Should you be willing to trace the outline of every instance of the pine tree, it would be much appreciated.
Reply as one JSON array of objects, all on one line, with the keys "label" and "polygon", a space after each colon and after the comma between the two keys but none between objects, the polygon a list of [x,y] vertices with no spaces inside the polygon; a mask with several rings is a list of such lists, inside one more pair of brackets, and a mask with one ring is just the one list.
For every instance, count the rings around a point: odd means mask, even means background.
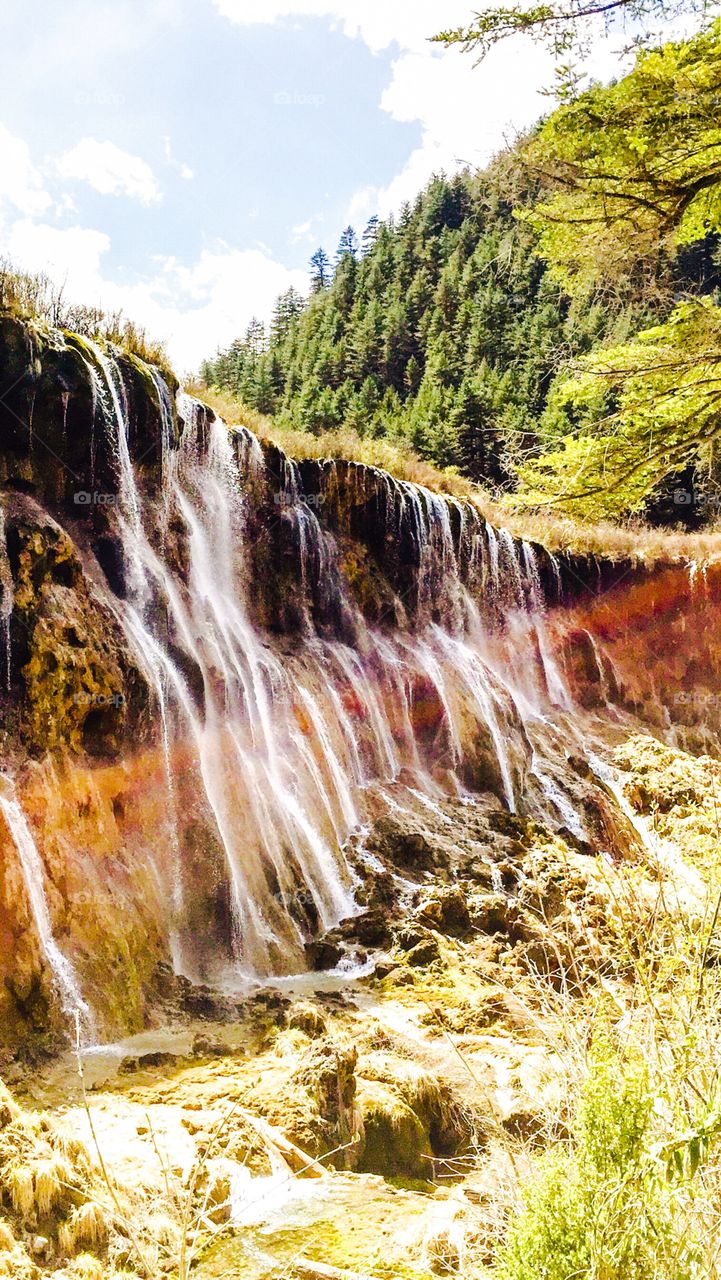
[{"label": "pine tree", "polygon": [[329,286],[331,279],[331,264],[328,256],[323,248],[321,246],[310,259],[311,273],[311,293],[318,293],[325,289]]},{"label": "pine tree", "polygon": [[377,242],[379,233],[380,220],[377,215],[373,215],[368,222],[362,236],[362,253],[363,257],[367,257],[369,253],[373,250]]},{"label": "pine tree", "polygon": [[[503,157],[484,174],[437,175],[413,203],[404,206],[397,220],[371,218],[363,234],[361,254],[352,227],[343,231],[334,268],[323,248],[313,255],[310,297],[305,301],[292,289],[278,298],[267,335],[259,321],[203,368],[208,382],[231,390],[255,407],[281,415],[287,425],[318,433],[341,425],[371,435],[388,433],[409,439],[423,455],[442,465],[456,464],[475,479],[508,488],[525,460],[557,448],[559,437],[568,433],[573,406],[556,392],[558,368],[601,345],[616,346],[664,316],[663,284],[652,298],[640,283],[617,296],[604,287],[571,297],[538,256],[536,233],[522,213],[539,199],[535,181],[511,158]],[[695,289],[711,293],[720,281],[713,253],[694,244],[684,248],[673,271],[673,288],[690,279]],[[579,237],[561,243],[576,253]]]},{"label": "pine tree", "polygon": [[340,264],[346,256],[350,256],[355,261],[358,255],[358,245],[356,233],[352,226],[348,225],[344,230],[341,235],[336,255],[336,267]]}]

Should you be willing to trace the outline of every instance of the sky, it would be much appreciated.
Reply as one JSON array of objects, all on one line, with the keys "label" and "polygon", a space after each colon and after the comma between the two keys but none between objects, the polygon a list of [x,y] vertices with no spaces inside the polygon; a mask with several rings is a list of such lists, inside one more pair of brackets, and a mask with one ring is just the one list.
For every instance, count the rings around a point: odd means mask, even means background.
[{"label": "sky", "polygon": [[[306,292],[308,257],[321,243],[332,255],[342,229],[350,222],[361,232],[371,214],[385,216],[416,195],[434,171],[481,165],[553,105],[542,92],[553,80],[551,57],[529,41],[507,42],[476,67],[472,57],[428,43],[430,34],[469,21],[474,0],[181,0],[3,0],[0,9],[0,254],[22,270],[45,271],[74,299],[112,311],[120,309],[166,345],[178,371],[186,374],[244,330],[252,315],[268,318],[276,294],[292,285]],[[594,52],[593,72],[606,79],[620,68],[613,41],[600,41]]]}]

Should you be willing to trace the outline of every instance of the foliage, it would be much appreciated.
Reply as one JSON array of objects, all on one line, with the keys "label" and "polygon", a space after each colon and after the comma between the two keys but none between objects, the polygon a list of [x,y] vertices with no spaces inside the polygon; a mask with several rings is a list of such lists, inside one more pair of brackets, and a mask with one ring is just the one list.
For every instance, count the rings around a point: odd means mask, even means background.
[{"label": "foliage", "polygon": [[206,385],[230,392],[261,413],[274,415],[276,427],[319,435],[341,431],[410,447],[422,458],[441,468],[456,467],[469,477],[502,486],[508,484],[513,460],[536,442],[536,425],[544,407],[548,388],[562,356],[588,351],[607,332],[620,337],[650,313],[631,298],[597,308],[592,300],[568,299],[534,253],[534,230],[513,218],[513,206],[528,201],[530,189],[513,161],[503,158],[482,175],[437,176],[396,221],[372,219],[362,237],[362,253],[350,228],[344,231],[331,280],[328,255],[314,254],[312,295],[305,305],[293,290],[279,297],[268,333],[255,321],[244,336],[202,367]]},{"label": "foliage", "polygon": [[523,1207],[512,1222],[499,1265],[499,1274],[507,1280],[564,1280],[577,1276],[631,1280],[685,1280],[702,1274],[699,1246],[687,1233],[674,1188],[670,1187],[653,1141],[659,1128],[659,1099],[647,1066],[639,1056],[614,1046],[602,1037],[596,1041],[577,1110],[571,1151],[546,1157],[525,1192]]},{"label": "foliage", "polygon": [[[557,1043],[567,1078],[566,1137],[553,1153],[537,1156],[531,1178],[524,1179],[497,1262],[502,1280],[709,1280],[720,1275],[719,1214],[721,1179],[721,1117],[718,1064],[721,1029],[721,983],[718,970],[719,872],[718,763],[706,756],[692,757],[639,733],[620,744],[614,754],[632,809],[649,816],[640,865],[623,862],[603,873],[613,904],[603,915],[616,931],[614,950],[624,976],[601,991],[544,992],[547,1034]],[[659,877],[655,891],[649,891],[648,874]]]},{"label": "foliage", "polygon": [[608,86],[596,86],[552,114],[525,149],[524,159],[551,194],[543,196],[525,216],[538,233],[540,250],[564,288],[584,293],[589,285],[621,278],[641,288],[679,247],[695,243],[721,229],[721,21],[691,39],[641,53],[632,72]]},{"label": "foliage", "polygon": [[[464,51],[475,52],[481,61],[496,44],[512,36],[526,35],[543,44],[559,59],[563,57],[584,57],[590,50],[593,38],[603,33],[621,36],[629,47],[641,47],[658,42],[659,32],[668,21],[685,16],[704,18],[714,6],[707,0],[554,0],[546,3],[518,3],[490,8],[475,14],[473,20],[465,26],[442,31],[433,39],[447,46],[460,45]],[[559,62],[556,68],[558,92],[563,96],[572,96],[578,80],[573,62]]]},{"label": "foliage", "polygon": [[[600,348],[584,358],[553,386],[539,428],[541,455],[520,463],[521,500],[531,505],[558,503],[578,516],[597,519],[641,510],[669,476],[697,474],[714,501],[719,478],[714,443],[721,431],[721,320],[714,238],[721,229],[721,131],[717,122],[721,87],[721,22],[692,38],[641,54],[633,71],[618,83],[593,89],[554,113],[527,147],[526,158],[550,190],[523,217],[538,233],[540,250],[563,287],[582,296],[603,284],[650,300],[670,267],[674,272],[691,245],[701,272],[701,298],[677,287],[677,304],[663,321],[620,344]],[[694,497],[683,484],[678,491],[683,505]]]},{"label": "foliage", "polygon": [[[701,446],[709,449],[721,432],[721,311],[708,301],[683,303],[676,308],[668,322],[641,333],[631,342],[592,354],[582,364],[577,374],[555,386],[545,416],[547,435],[561,434],[560,446],[520,468],[523,500],[529,504],[558,503],[578,514],[592,518],[642,509],[650,490],[668,475],[699,459]],[[681,499],[692,498],[681,489]]]}]

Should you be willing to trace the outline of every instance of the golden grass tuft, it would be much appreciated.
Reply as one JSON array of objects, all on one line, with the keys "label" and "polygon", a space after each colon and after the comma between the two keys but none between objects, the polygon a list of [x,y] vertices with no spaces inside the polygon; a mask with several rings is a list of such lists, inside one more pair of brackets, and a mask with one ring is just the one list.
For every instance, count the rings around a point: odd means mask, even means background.
[{"label": "golden grass tuft", "polygon": [[9,1196],[13,1209],[21,1218],[26,1219],[33,1213],[35,1206],[35,1196],[33,1172],[29,1165],[18,1161],[11,1161],[4,1169],[2,1175],[2,1183]]},{"label": "golden grass tuft", "polygon": [[149,1214],[145,1223],[145,1227],[149,1236],[154,1243],[169,1252],[176,1250],[179,1242],[179,1226],[176,1218],[161,1208],[154,1211]]},{"label": "golden grass tuft", "polygon": [[90,1156],[86,1145],[70,1128],[66,1123],[60,1123],[56,1127],[50,1138],[53,1149],[74,1165],[78,1165],[87,1170],[91,1164]]},{"label": "golden grass tuft", "polygon": [[150,338],[145,331],[121,312],[105,313],[100,308],[72,303],[65,298],[63,286],[57,286],[44,272],[30,273],[19,271],[5,258],[0,258],[0,310],[32,323],[79,334],[87,338],[96,338],[126,349],[146,362],[169,371],[169,359],[163,344]]},{"label": "golden grass tuft", "polygon": [[693,561],[700,564],[709,563],[721,557],[721,525],[716,524],[698,532],[650,527],[638,518],[616,523],[609,521],[585,523],[551,510],[528,510],[514,507],[512,494],[499,501],[477,488],[472,500],[484,518],[497,527],[505,527],[516,537],[540,543],[551,551],[565,551],[581,555],[593,555],[612,560],[635,559],[649,566],[661,562]]},{"label": "golden grass tuft", "polygon": [[76,1209],[66,1227],[67,1237],[70,1247],[67,1251],[72,1254],[77,1252],[78,1248],[93,1249],[102,1248],[107,1242],[109,1231],[109,1225],[107,1213],[102,1206],[92,1200]]},{"label": "golden grass tuft", "polygon": [[35,1203],[40,1217],[48,1217],[57,1205],[67,1200],[69,1190],[73,1180],[73,1171],[65,1158],[56,1154],[51,1157],[38,1163],[35,1169]]},{"label": "golden grass tuft", "polygon": [[67,1274],[75,1280],[105,1280],[107,1273],[101,1262],[91,1254],[83,1253],[74,1260]]}]

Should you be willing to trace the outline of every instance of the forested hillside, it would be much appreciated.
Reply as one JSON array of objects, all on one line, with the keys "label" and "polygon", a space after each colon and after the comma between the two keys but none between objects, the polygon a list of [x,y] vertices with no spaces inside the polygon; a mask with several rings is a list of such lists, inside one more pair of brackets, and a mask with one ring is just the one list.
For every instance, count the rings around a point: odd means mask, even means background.
[{"label": "forested hillside", "polygon": [[528,184],[510,156],[478,176],[467,171],[449,178],[440,175],[394,220],[369,222],[359,245],[352,227],[344,233],[333,260],[321,249],[312,260],[312,294],[306,305],[294,290],[279,297],[269,331],[258,321],[202,371],[207,383],[233,392],[262,413],[280,415],[291,425],[315,433],[346,426],[364,434],[404,436],[424,456],[442,466],[457,465],[472,478],[507,481],[510,461],[533,445],[553,374],[567,356],[590,349],[605,333],[623,338],[649,309],[648,299],[623,300],[609,308],[593,295],[574,302],[549,276],[535,249],[535,235],[514,218],[513,208],[528,201]]},{"label": "forested hillside", "polygon": [[[614,87],[594,88],[555,111],[536,133],[496,160],[485,172],[435,177],[413,203],[385,223],[373,218],[360,236],[347,227],[333,258],[320,248],[311,261],[311,294],[307,302],[293,290],[279,297],[269,329],[258,321],[201,370],[206,384],[232,393],[282,424],[316,434],[344,426],[364,435],[406,438],[423,457],[500,488],[520,488],[543,504],[548,476],[582,513],[607,514],[593,484],[593,502],[575,478],[601,441],[604,492],[608,457],[607,422],[624,395],[594,375],[581,396],[577,374],[589,352],[629,351],[636,367],[646,360],[632,345],[638,334],[668,318],[676,304],[713,296],[719,282],[713,212],[713,139],[709,137],[718,85],[718,32],[715,27],[695,40],[639,56],[637,68]],[[692,475],[698,461],[695,437],[657,463],[653,446],[641,430],[640,458],[654,457],[653,466],[629,461],[638,478],[626,486],[627,448],[619,464],[619,492],[607,501],[609,514],[645,507],[667,476]],[[645,181],[648,210],[666,202],[656,221],[637,204],[618,210],[619,191],[609,193],[598,179],[620,167],[627,192]],[[708,207],[672,244],[674,225],[698,185]],[[590,198],[584,183],[584,164],[598,186]],[[573,445],[558,458],[558,440]],[[699,407],[691,396],[688,406],[692,420]],[[684,156],[685,172],[678,174],[677,155]],[[676,184],[678,210],[668,192]],[[620,434],[613,428],[611,453]]]}]

